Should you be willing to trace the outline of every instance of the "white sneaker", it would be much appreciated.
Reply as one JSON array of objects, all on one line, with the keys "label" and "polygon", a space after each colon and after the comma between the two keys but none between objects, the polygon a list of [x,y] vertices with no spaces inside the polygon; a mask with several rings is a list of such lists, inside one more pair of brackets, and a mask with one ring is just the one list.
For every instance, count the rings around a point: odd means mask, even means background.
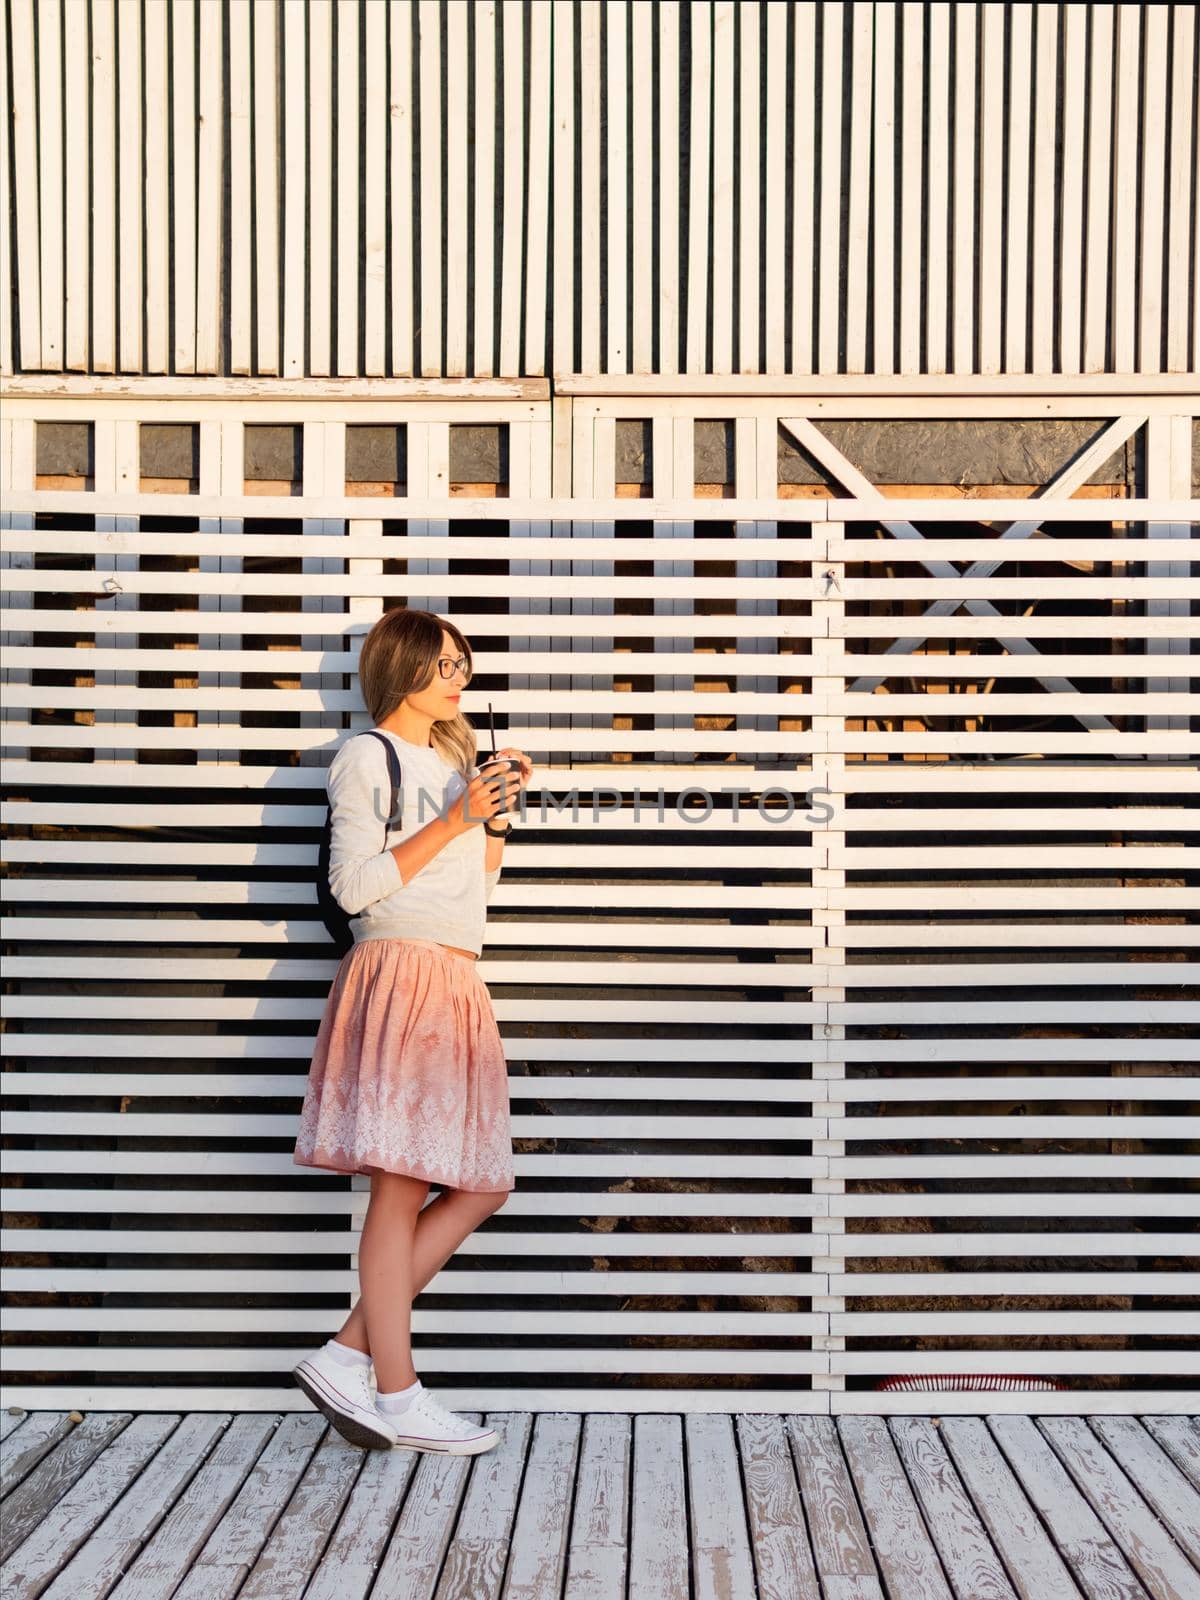
[{"label": "white sneaker", "polygon": [[397,1435],[396,1444],[401,1447],[451,1455],[472,1455],[490,1450],[498,1444],[499,1436],[494,1429],[480,1427],[444,1407],[423,1387],[405,1411],[386,1414],[386,1419],[395,1429]]},{"label": "white sneaker", "polygon": [[397,1431],[390,1421],[376,1409],[367,1365],[344,1366],[321,1349],[316,1354],[301,1361],[291,1370],[295,1381],[340,1434],[353,1444],[366,1449],[387,1449],[397,1444]]}]

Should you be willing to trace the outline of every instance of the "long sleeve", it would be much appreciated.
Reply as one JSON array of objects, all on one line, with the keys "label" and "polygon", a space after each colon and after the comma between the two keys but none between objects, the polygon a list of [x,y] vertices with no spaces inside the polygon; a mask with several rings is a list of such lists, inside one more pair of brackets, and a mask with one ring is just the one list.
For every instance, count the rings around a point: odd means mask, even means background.
[{"label": "long sleeve", "polygon": [[389,806],[390,792],[386,753],[375,739],[350,738],[338,749],[327,773],[327,790],[331,808],[330,889],[343,910],[352,917],[404,885],[393,851],[381,847],[386,835],[384,819]]}]

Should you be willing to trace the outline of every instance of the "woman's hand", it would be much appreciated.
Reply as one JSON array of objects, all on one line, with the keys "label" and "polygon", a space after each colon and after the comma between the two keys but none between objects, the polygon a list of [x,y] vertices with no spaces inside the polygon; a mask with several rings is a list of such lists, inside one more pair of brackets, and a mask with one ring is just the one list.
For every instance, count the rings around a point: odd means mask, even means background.
[{"label": "woman's hand", "polygon": [[461,803],[452,807],[449,815],[457,831],[464,831],[494,818],[511,815],[513,810],[514,784],[517,794],[526,787],[532,775],[532,761],[521,752],[513,749],[497,752],[497,758],[515,759],[521,762],[521,773],[505,772],[488,774],[486,768],[470,781]]},{"label": "woman's hand", "polygon": [[523,752],[513,747],[509,747],[496,752],[496,759],[518,759],[522,765],[520,774],[509,774],[510,778],[516,777],[518,791],[524,790],[528,785],[531,779],[533,767],[531,759]]}]

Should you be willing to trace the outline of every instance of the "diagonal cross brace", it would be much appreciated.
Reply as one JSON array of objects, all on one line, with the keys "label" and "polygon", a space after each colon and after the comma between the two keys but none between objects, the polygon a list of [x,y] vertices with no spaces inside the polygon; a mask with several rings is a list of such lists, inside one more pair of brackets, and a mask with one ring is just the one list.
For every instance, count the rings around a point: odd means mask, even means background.
[{"label": "diagonal cross brace", "polygon": [[[1077,458],[1047,483],[1039,499],[1066,499],[1146,421],[1142,416],[1115,418]],[[873,498],[877,493],[876,487],[806,418],[780,419],[780,424],[857,498]],[[980,560],[960,574],[950,561],[918,553],[913,557],[934,576],[971,577],[991,575],[1005,558]],[[933,602],[925,611],[926,616],[947,616],[961,607],[975,615],[1003,617],[991,601],[946,599]],[[878,519],[898,539],[924,542],[926,536],[906,519]],[[1032,641],[1021,637],[1007,638],[997,633],[997,638],[1011,654],[1041,655]],[[1038,530],[1043,519],[1015,523],[1001,533],[1000,539],[1024,539]],[[1111,721],[1100,713],[1073,713],[1082,725],[1093,730],[1116,731]],[[1065,677],[1033,673],[1048,691],[1075,693],[1074,685]],[[898,639],[889,644],[885,654],[910,653],[928,636],[919,635]],[[885,680],[862,675],[847,686],[847,692],[870,692]]]}]

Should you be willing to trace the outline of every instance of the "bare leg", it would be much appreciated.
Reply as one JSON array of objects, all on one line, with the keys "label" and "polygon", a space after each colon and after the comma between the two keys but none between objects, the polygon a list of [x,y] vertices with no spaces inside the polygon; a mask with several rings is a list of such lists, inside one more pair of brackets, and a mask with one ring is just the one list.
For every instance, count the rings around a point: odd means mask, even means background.
[{"label": "bare leg", "polygon": [[[413,1246],[412,1299],[426,1286],[469,1234],[504,1203],[509,1191],[482,1194],[452,1189],[440,1195],[420,1212],[415,1224]],[[368,1354],[375,1348],[369,1335],[364,1305],[365,1289],[335,1338]],[[415,1382],[415,1375],[395,1385],[386,1384],[379,1378],[377,1361],[377,1383],[384,1392]],[[372,1205],[376,1192],[374,1174],[372,1180]]]},{"label": "bare leg", "polygon": [[360,1306],[371,1340],[370,1348],[380,1352],[377,1368],[378,1387],[386,1391],[404,1388],[415,1381],[411,1352],[411,1312],[416,1220],[430,1186],[424,1181],[393,1173],[373,1173],[371,1197],[362,1232],[359,1254]]}]

